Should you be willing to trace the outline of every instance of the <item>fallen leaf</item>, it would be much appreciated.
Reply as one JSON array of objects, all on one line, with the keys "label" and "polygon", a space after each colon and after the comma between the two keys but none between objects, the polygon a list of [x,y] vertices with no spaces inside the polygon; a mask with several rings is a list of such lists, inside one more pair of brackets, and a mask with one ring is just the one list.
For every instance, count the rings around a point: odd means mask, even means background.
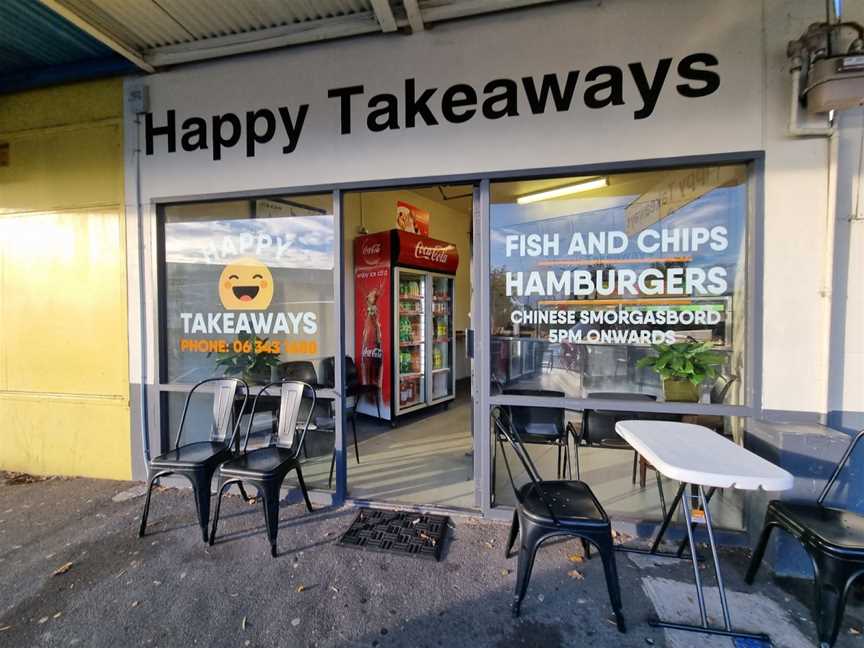
[{"label": "fallen leaf", "polygon": [[861,633],[861,631],[853,627],[850,627],[849,632],[849,634],[854,635],[860,635]]},{"label": "fallen leaf", "polygon": [[9,630],[14,626],[8,625],[0,627],[0,632],[4,632]]},{"label": "fallen leaf", "polygon": [[58,612],[52,616],[54,617],[52,618],[56,619],[61,617],[62,616],[62,612]]},{"label": "fallen leaf", "polygon": [[138,602],[137,600],[132,602],[131,607],[137,607],[139,604],[139,600]]},{"label": "fallen leaf", "polygon": [[305,589],[304,584],[303,586],[302,584],[298,586],[296,590],[298,593],[302,593]]},{"label": "fallen leaf", "polygon": [[584,559],[582,555],[578,554],[573,554],[568,557],[568,561],[575,563],[579,563],[583,562]]},{"label": "fallen leaf", "polygon": [[330,589],[336,593],[340,592],[339,591],[335,586],[331,586]]},{"label": "fallen leaf", "polygon": [[301,618],[299,618],[292,619],[291,624],[291,625],[295,627],[299,625],[301,620],[299,619]]},{"label": "fallen leaf", "polygon": [[245,616],[243,616],[241,623],[241,628],[242,630],[246,630],[247,622],[247,617]]},{"label": "fallen leaf", "polygon": [[38,622],[39,624],[43,624],[48,621],[48,617],[47,616],[43,616],[45,617],[40,618]]},{"label": "fallen leaf", "polygon": [[501,573],[502,576],[506,576],[513,572],[509,569],[503,569],[502,568]]},{"label": "fallen leaf", "polygon": [[485,546],[489,549],[493,549],[494,548],[492,544],[489,542],[484,542]]},{"label": "fallen leaf", "polygon": [[52,574],[52,576],[56,576],[67,573],[73,566],[73,562],[67,562],[56,569]]},{"label": "fallen leaf", "polygon": [[584,576],[583,575],[579,570],[574,569],[567,572],[567,575],[572,578],[576,580],[583,580]]}]

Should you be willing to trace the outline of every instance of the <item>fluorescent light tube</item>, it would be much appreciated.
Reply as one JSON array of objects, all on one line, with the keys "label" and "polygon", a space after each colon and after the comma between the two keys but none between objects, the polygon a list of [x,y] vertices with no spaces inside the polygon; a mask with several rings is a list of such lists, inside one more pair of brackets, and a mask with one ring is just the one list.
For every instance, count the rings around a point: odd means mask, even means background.
[{"label": "fluorescent light tube", "polygon": [[608,186],[608,178],[603,177],[593,179],[574,184],[568,185],[553,189],[525,195],[517,198],[517,204],[527,204],[573,194],[606,187]]}]

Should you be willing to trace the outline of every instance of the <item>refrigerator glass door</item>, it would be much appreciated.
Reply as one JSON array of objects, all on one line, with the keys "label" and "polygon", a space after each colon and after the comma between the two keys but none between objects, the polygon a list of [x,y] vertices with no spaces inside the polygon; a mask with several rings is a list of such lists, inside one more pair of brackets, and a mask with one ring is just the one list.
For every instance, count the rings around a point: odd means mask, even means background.
[{"label": "refrigerator glass door", "polygon": [[414,409],[418,409],[426,405],[427,377],[427,310],[428,290],[427,273],[396,268],[395,295],[394,301],[399,305],[395,310],[397,319],[395,326],[395,393],[394,398],[397,414]]},{"label": "refrigerator glass door", "polygon": [[454,279],[449,276],[432,274],[431,279],[431,325],[430,329],[431,347],[431,403],[453,398],[455,390],[454,354],[455,348],[455,333],[453,323],[454,295]]}]

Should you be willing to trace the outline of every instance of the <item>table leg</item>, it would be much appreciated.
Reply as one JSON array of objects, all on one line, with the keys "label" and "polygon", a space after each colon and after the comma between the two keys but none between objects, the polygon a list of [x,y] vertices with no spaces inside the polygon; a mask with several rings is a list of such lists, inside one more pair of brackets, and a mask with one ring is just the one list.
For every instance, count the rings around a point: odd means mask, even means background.
[{"label": "table leg", "polygon": [[[729,611],[713,531],[713,527],[706,497],[702,486],[697,486],[697,493],[705,513],[705,524],[714,565],[724,622],[724,628],[717,628],[710,626],[708,622],[700,571],[696,554],[691,551],[691,561],[693,565],[698,602],[700,610],[701,624],[695,625],[656,620],[649,621],[650,626],[710,634],[735,638],[750,639],[770,643],[770,639],[766,634],[741,632],[732,629]],[[686,500],[682,500],[681,505],[687,528],[688,537],[691,548],[695,546],[694,537],[694,530],[690,513],[690,503]]]},{"label": "table leg", "polygon": [[[724,584],[719,563],[713,531],[713,527],[707,499],[701,484],[698,488],[699,497],[705,516],[705,525],[714,564],[714,569],[716,576],[720,601],[726,630],[731,630],[731,622],[726,597]],[[691,531],[691,554],[693,545]]]},{"label": "table leg", "polygon": [[682,556],[671,552],[662,552],[658,550],[661,542],[671,522],[675,512],[675,509],[682,497],[687,484],[681,483],[675,495],[671,504],[667,510],[662,523],[653,541],[650,549],[645,549],[623,545],[616,546],[616,550],[621,552],[645,554],[656,555],[666,557],[682,558]]}]

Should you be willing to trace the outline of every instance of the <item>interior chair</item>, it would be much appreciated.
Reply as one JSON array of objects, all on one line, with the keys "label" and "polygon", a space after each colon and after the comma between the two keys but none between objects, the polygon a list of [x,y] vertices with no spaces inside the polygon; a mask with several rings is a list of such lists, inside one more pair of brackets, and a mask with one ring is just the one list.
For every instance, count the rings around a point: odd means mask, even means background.
[{"label": "interior chair", "polygon": [[[357,416],[357,410],[360,400],[365,396],[369,396],[375,401],[379,419],[381,418],[380,399],[380,392],[378,386],[371,384],[361,384],[358,372],[352,358],[345,356],[345,390],[346,404],[352,428],[356,462],[360,464],[356,422]],[[330,387],[335,387],[335,360],[332,356],[322,360],[322,373],[325,377],[324,384]],[[332,480],[335,464],[336,452],[334,444],[328,481],[328,487],[332,485]],[[352,400],[348,404],[348,399]]]},{"label": "interior chair", "polygon": [[[640,473],[640,487],[645,487],[648,464],[641,459],[636,451],[615,432],[615,426],[618,421],[635,419],[646,420],[680,420],[680,416],[676,415],[607,410],[585,409],[582,414],[581,428],[576,436],[575,451],[578,480],[581,476],[580,472],[579,449],[580,445],[611,449],[628,450],[633,452],[633,459],[631,483],[636,484],[637,468]],[[594,392],[586,394],[589,399],[600,399],[639,402],[656,402],[656,397],[650,394],[619,392]],[[659,472],[654,471],[664,518],[666,513],[665,497]]]},{"label": "interior chair", "polygon": [[748,584],[752,583],[760,565],[772,530],[776,527],[785,530],[803,545],[814,567],[815,587],[814,613],[820,647],[834,646],[844,613],[846,600],[853,583],[864,571],[864,516],[844,509],[826,506],[824,502],[864,434],[863,429],[853,439],[815,502],[796,503],[774,500],[768,503],[764,526],[750,563],[745,579]]},{"label": "interior chair", "polygon": [[[720,374],[715,380],[709,392],[710,404],[725,404],[733,384],[738,380],[738,376],[734,375],[724,375]],[[725,435],[725,417],[718,415],[697,415],[694,420],[695,423],[709,428],[720,434]]]},{"label": "interior chair", "polygon": [[592,544],[597,548],[602,560],[608,591],[619,632],[626,632],[610,520],[588,485],[580,481],[543,481],[526,451],[516,427],[512,425],[506,408],[496,408],[493,413],[497,441],[503,445],[506,440],[522,464],[529,479],[524,485],[517,487],[508,464],[508,472],[517,501],[505,553],[509,559],[518,535],[520,542],[518,557],[517,580],[511,611],[514,617],[518,617],[527,591],[537,550],[546,541],[554,537],[569,536],[579,537],[589,558],[588,545]]},{"label": "interior chair", "polygon": [[[268,446],[248,451],[247,446],[252,427],[251,416],[243,444],[242,453],[237,457],[222,464],[218,471],[218,490],[216,508],[209,540],[210,545],[214,545],[223,494],[233,484],[250,484],[257,489],[263,500],[267,534],[273,558],[277,556],[277,543],[280,491],[285,478],[292,470],[296,471],[299,484],[308,512],[313,510],[302,474],[299,458],[299,451],[309,426],[316,399],[314,389],[308,384],[297,381],[280,381],[267,384],[255,398],[259,398],[272,387],[279,385],[281,389],[277,433]],[[301,401],[310,400],[312,406],[304,408],[306,415],[301,418]]]},{"label": "interior chair", "polygon": [[[312,361],[291,361],[279,364],[278,373],[282,381],[295,381],[304,383],[315,389],[328,386],[319,382],[319,378],[314,365]],[[314,404],[306,399],[302,399],[300,415],[301,421],[311,413],[305,410],[312,406],[310,423],[310,429],[323,432],[335,431],[335,425],[333,419],[332,401],[326,401],[322,399]],[[304,442],[301,448],[304,456],[308,458],[307,448]]]},{"label": "interior chair", "polygon": [[[237,434],[248,396],[248,385],[244,380],[233,378],[208,378],[194,385],[187,395],[178,428],[173,449],[152,459],[148,465],[148,484],[138,536],[143,537],[145,533],[153,487],[160,478],[173,474],[189,479],[192,485],[199,525],[202,530],[203,539],[206,543],[209,518],[212,477],[218,466],[231,457],[236,448],[235,443],[239,441]],[[203,385],[214,386],[212,416],[208,440],[181,444],[182,436],[191,398]],[[235,405],[239,389],[242,393],[242,401],[239,410]]]},{"label": "interior chair", "polygon": [[[572,424],[565,420],[565,408],[508,406],[508,414],[512,424],[518,428],[522,443],[528,444],[553,445],[557,447],[557,470],[556,475],[559,479],[564,477],[566,472],[572,478],[572,469],[569,456],[569,438],[576,438],[576,431]],[[548,390],[503,388],[502,393],[506,395],[532,396],[552,398],[564,398],[564,392]],[[492,469],[494,474],[496,460],[497,444],[493,449]]]}]

